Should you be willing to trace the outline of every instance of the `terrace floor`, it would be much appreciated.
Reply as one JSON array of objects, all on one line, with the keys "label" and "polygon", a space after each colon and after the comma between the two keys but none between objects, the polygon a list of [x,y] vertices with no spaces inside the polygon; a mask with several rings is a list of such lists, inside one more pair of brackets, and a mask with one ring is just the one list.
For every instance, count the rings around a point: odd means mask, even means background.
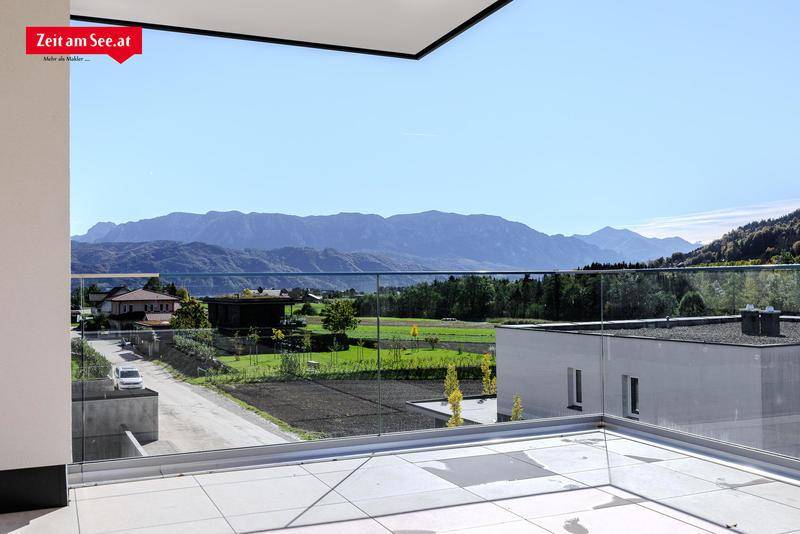
[{"label": "terrace floor", "polygon": [[597,431],[519,440],[490,441],[438,449],[412,450],[374,456],[192,475],[72,488],[69,508],[0,515],[0,532],[93,534],[119,532],[206,534],[282,530],[289,532],[382,533],[391,532],[414,533],[448,532],[481,533],[552,533],[589,534],[630,532],[665,533],[749,532],[762,534],[800,532],[800,487],[794,482],[614,433]]}]

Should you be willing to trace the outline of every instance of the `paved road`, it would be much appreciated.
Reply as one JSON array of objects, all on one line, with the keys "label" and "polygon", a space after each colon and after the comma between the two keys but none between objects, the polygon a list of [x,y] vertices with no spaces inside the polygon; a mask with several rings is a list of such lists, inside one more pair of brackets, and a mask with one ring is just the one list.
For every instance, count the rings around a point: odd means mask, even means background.
[{"label": "paved road", "polygon": [[138,368],[144,379],[145,387],[159,392],[159,441],[143,446],[151,454],[198,451],[281,443],[296,441],[296,437],[282,431],[276,426],[253,413],[243,409],[228,399],[204,387],[185,383],[172,377],[170,373],[160,366],[144,360],[129,349],[122,349],[117,339],[90,340],[91,345],[108,359],[113,365],[130,364]]}]

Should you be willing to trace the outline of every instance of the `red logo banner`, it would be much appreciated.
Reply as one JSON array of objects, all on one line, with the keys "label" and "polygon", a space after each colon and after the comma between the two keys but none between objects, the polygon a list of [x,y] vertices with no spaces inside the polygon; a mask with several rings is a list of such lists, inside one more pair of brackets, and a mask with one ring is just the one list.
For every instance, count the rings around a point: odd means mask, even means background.
[{"label": "red logo banner", "polygon": [[44,55],[70,55],[107,54],[121,64],[133,55],[142,53],[142,27],[26,27],[26,53]]}]

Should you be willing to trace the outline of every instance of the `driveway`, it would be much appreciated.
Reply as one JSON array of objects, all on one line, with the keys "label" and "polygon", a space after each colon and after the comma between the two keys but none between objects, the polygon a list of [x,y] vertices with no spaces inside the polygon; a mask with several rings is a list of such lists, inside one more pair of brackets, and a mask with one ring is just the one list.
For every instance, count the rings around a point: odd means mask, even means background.
[{"label": "driveway", "polygon": [[296,436],[282,431],[277,426],[242,408],[230,400],[207,388],[186,383],[176,379],[162,367],[146,360],[131,350],[120,348],[118,339],[89,340],[91,345],[108,359],[113,365],[130,364],[136,367],[143,376],[145,386],[159,393],[159,440],[143,446],[149,454],[201,451],[282,443],[299,440]]}]

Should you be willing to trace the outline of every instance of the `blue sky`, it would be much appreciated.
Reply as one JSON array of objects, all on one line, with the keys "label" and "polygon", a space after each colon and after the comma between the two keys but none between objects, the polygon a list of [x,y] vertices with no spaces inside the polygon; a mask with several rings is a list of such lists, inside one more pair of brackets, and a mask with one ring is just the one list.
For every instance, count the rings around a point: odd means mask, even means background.
[{"label": "blue sky", "polygon": [[121,65],[102,57],[71,65],[72,233],[81,233],[97,221],[125,222],[180,211],[239,210],[307,215],[355,211],[386,215],[431,210],[500,215],[548,233],[587,233],[606,225],[632,227],[649,235],[679,234],[693,240],[707,240],[742,222],[800,208],[800,1],[548,2],[518,0],[420,62],[145,30],[144,53]]}]

